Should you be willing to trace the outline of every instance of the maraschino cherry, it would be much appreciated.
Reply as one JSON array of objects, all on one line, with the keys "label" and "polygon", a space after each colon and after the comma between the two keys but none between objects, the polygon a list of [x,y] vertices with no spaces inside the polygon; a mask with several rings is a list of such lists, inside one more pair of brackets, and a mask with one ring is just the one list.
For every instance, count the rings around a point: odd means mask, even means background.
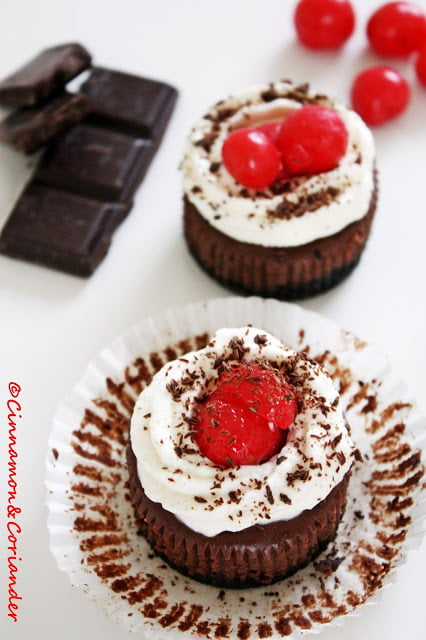
[{"label": "maraschino cherry", "polygon": [[348,141],[348,133],[344,123],[339,115],[335,110],[319,105],[308,105],[290,113],[284,121],[279,135],[278,144],[284,163],[293,175],[308,174],[315,174],[328,171],[336,167],[346,150]]},{"label": "maraschino cherry", "polygon": [[351,94],[352,105],[354,109],[364,120],[369,126],[382,125],[402,113],[408,106],[411,95],[409,85],[397,70],[383,65],[377,65],[364,70],[357,75],[352,85]]},{"label": "maraschino cherry", "polygon": [[340,47],[352,34],[355,24],[355,13],[350,0],[299,0],[296,6],[294,17],[295,28],[300,41],[306,46],[312,49],[332,49]]},{"label": "maraschino cherry", "polygon": [[426,41],[425,44],[418,52],[415,61],[415,69],[419,82],[426,88]]},{"label": "maraschino cherry", "polygon": [[227,468],[238,465],[247,465],[260,464],[279,452],[285,444],[288,429],[294,421],[297,411],[297,402],[295,390],[276,369],[254,361],[241,363],[220,375],[214,390],[201,405],[196,418],[195,439],[203,455],[222,468]]},{"label": "maraschino cherry", "polygon": [[280,155],[276,147],[269,137],[263,131],[253,128],[240,128],[231,132],[226,139],[222,148],[222,159],[226,168],[236,181],[248,188],[259,189],[266,187],[274,181],[279,173],[281,165]]},{"label": "maraschino cherry", "polygon": [[270,186],[274,181],[302,174],[314,174],[331,170],[336,167],[347,149],[348,133],[344,122],[335,110],[319,105],[307,105],[293,111],[283,121],[262,124],[255,128],[243,128],[232,131],[225,140],[222,149],[222,159],[225,167],[236,181],[248,188],[260,189]]},{"label": "maraschino cherry", "polygon": [[371,46],[377,53],[386,56],[407,56],[416,51],[426,44],[426,15],[423,9],[414,3],[405,1],[387,2],[377,9],[371,16],[367,24],[367,36]]}]

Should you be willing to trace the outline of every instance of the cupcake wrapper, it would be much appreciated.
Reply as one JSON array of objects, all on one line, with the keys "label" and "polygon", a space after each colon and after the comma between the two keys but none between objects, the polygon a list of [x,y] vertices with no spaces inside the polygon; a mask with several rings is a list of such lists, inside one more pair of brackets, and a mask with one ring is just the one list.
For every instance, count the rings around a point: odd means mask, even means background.
[{"label": "cupcake wrapper", "polygon": [[335,286],[351,273],[358,263],[369,236],[377,202],[377,174],[375,174],[375,186],[369,209],[365,216],[331,237],[321,239],[300,247],[288,248],[266,247],[237,241],[227,236],[210,225],[199,213],[188,197],[184,196],[184,230],[189,249],[197,261],[208,274],[226,286],[243,294],[253,294],[287,300],[301,299],[321,293]]},{"label": "cupcake wrapper", "polygon": [[[426,422],[400,380],[395,378],[384,355],[319,315],[290,304],[255,298],[230,298],[197,304],[160,314],[131,329],[95,358],[69,397],[58,409],[50,439],[47,459],[48,519],[52,551],[60,568],[68,573],[71,581],[100,606],[110,618],[128,630],[141,632],[148,640],[155,638],[266,638],[299,637],[339,623],[362,610],[361,604],[376,602],[380,589],[391,582],[397,567],[421,541],[425,525],[424,472],[421,453],[425,443]],[[270,588],[222,589],[197,582],[169,567],[138,532],[129,495],[126,457],[128,422],[136,396],[163,362],[202,344],[211,333],[223,326],[241,326],[250,323],[271,333],[297,349],[303,349],[327,368],[339,389],[353,438],[365,461],[354,467],[348,489],[346,509],[333,542],[308,566]]]}]

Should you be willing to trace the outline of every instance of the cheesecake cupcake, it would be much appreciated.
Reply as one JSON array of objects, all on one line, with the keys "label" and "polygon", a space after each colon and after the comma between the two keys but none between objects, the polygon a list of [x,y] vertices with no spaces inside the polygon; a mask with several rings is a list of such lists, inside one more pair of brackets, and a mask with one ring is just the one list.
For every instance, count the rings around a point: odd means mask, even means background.
[{"label": "cheesecake cupcake", "polygon": [[270,334],[253,327],[217,330],[206,346],[167,363],[138,397],[131,420],[128,456],[130,496],[139,529],[156,551],[182,573],[202,582],[223,587],[241,587],[270,584],[291,574],[307,564],[334,538],[346,504],[346,493],[352,466],[358,452],[351,439],[336,387],[324,369],[301,352],[292,350]]},{"label": "cheesecake cupcake", "polygon": [[[425,420],[407,388],[382,352],[317,313],[272,299],[227,297],[168,311],[142,321],[117,338],[93,359],[71,393],[59,406],[48,443],[46,479],[50,546],[59,568],[68,575],[73,585],[127,632],[140,633],[147,639],[189,637],[255,640],[260,637],[274,640],[318,632],[362,611],[364,603],[377,603],[380,590],[395,580],[398,568],[419,545],[425,519],[423,453]],[[248,323],[261,328],[252,336],[232,331],[221,339],[225,346],[233,336],[230,372],[225,371],[227,361],[217,360],[208,397],[196,412],[204,432],[189,444],[200,449],[200,466],[191,467],[185,477],[178,471],[164,481],[167,468],[157,474],[161,491],[176,484],[175,496],[186,496],[187,505],[195,504],[203,527],[217,514],[219,521],[230,521],[234,500],[247,499],[236,493],[245,469],[251,478],[260,467],[265,470],[256,489],[258,515],[267,521],[254,526],[240,520],[241,532],[228,530],[229,572],[237,565],[239,537],[247,545],[249,532],[256,539],[245,563],[240,563],[238,581],[241,585],[249,561],[256,579],[256,564],[269,556],[269,576],[278,562],[272,548],[278,549],[286,522],[286,553],[281,555],[282,562],[294,561],[316,537],[307,515],[343,503],[339,487],[350,472],[344,513],[332,542],[305,567],[271,586],[240,590],[195,581],[163,559],[177,553],[178,536],[198,535],[198,543],[182,543],[181,556],[198,556],[199,563],[210,563],[207,579],[218,577],[218,564],[213,565],[215,541],[225,550],[225,539],[197,532],[197,521],[184,523],[180,501],[168,508],[148,493],[150,483],[138,469],[140,453],[133,438],[129,449],[129,422],[147,426],[148,412],[156,423],[160,410],[169,425],[170,405],[176,413],[187,395],[178,396],[192,378],[172,369],[160,394],[164,400],[138,418],[134,407],[141,393],[152,384],[156,373],[176,361],[183,367],[189,353],[201,351],[220,327],[246,327]],[[258,464],[237,464],[236,452],[223,450],[233,445],[230,435],[219,453],[207,448],[209,435],[204,419],[213,400],[225,400],[224,384],[233,370],[240,389],[248,390],[238,373],[238,366],[262,367],[247,383],[263,377],[286,389],[284,407],[277,403],[284,436],[271,442],[270,458]],[[315,460],[306,477],[307,460],[298,470],[294,436],[308,407],[297,371],[259,347],[269,332],[297,352],[304,352],[330,374],[340,398],[334,408],[335,390],[325,393],[320,389],[312,435],[320,435],[342,410],[351,429],[350,437],[363,458],[340,472],[336,465],[359,456],[346,451],[347,435],[342,425],[343,439],[323,448],[308,441],[304,453]],[[188,448],[165,437],[156,446],[151,463],[177,470],[196,458]],[[214,468],[236,485],[222,485],[231,502],[223,511],[208,508],[202,488]],[[324,466],[335,480],[323,486],[325,498],[321,501],[318,464],[328,453],[331,457]],[[146,539],[156,517],[159,554]],[[279,494],[275,484],[281,465],[290,465],[293,455],[297,469],[286,468]],[[293,509],[297,501],[304,514],[287,511],[282,520],[274,519],[278,508]],[[319,512],[314,518],[316,529],[324,524],[325,516]],[[309,487],[320,503],[309,508]],[[243,517],[252,517],[257,503],[252,502]],[[254,344],[241,363],[237,353]],[[169,450],[164,466],[156,451]],[[269,537],[263,548],[259,537],[266,532]],[[229,452],[235,466],[226,467]],[[297,358],[284,346],[295,366]],[[275,378],[281,371],[283,380],[279,384]],[[222,583],[232,582],[228,572]],[[197,398],[205,395],[194,387]],[[169,530],[161,529],[161,518]],[[333,436],[321,439],[325,445]]]},{"label": "cheesecake cupcake", "polygon": [[219,282],[241,293],[288,299],[302,298],[322,292],[335,285],[351,272],[358,262],[368,239],[377,203],[377,183],[374,142],[371,132],[356,113],[328,97],[310,92],[308,85],[296,86],[286,80],[248,90],[219,102],[194,125],[187,139],[181,164],[184,194],[184,233],[190,251],[202,267]]}]

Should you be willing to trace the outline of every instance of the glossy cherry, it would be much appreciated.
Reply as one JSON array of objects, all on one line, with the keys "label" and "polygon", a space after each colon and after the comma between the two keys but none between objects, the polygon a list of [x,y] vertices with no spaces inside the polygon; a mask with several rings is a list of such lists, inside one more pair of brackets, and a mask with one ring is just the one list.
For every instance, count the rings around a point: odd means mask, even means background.
[{"label": "glossy cherry", "polygon": [[411,2],[391,2],[383,5],[374,12],[367,23],[367,35],[371,46],[378,53],[385,56],[407,56],[418,49],[426,43],[426,14],[419,6]]},{"label": "glossy cherry", "polygon": [[415,62],[415,68],[418,80],[422,85],[426,87],[426,44],[418,53]]},{"label": "glossy cherry", "polygon": [[222,159],[225,167],[235,180],[247,188],[260,189],[268,186],[275,180],[279,173],[281,165],[280,155],[275,145],[265,133],[255,128],[240,128],[231,132],[226,139],[222,148]]},{"label": "glossy cherry", "polygon": [[348,39],[354,30],[355,22],[355,14],[351,3],[347,0],[300,0],[297,5],[294,16],[294,21],[297,34],[301,42],[306,46],[312,49],[331,49],[339,47]]},{"label": "glossy cherry", "polygon": [[352,86],[351,95],[352,105],[354,109],[364,120],[369,125],[381,125],[401,114],[408,106],[410,99],[410,89],[404,78],[395,70],[386,66],[374,66],[363,71],[356,77]]},{"label": "glossy cherry", "polygon": [[257,127],[257,131],[258,130],[262,132],[276,145],[277,145],[282,126],[282,122],[269,122],[271,123],[266,123]]},{"label": "glossy cherry", "polygon": [[321,173],[335,168],[346,151],[348,140],[348,132],[342,119],[335,110],[319,105],[307,105],[290,113],[283,122],[278,144],[285,165],[293,175]]},{"label": "glossy cherry", "polygon": [[202,453],[220,467],[225,468],[237,465],[248,465],[262,463],[278,453],[286,442],[287,430],[294,420],[297,412],[297,401],[294,389],[276,369],[254,362],[240,364],[220,375],[215,389],[200,406],[195,427],[196,432],[195,439]]}]

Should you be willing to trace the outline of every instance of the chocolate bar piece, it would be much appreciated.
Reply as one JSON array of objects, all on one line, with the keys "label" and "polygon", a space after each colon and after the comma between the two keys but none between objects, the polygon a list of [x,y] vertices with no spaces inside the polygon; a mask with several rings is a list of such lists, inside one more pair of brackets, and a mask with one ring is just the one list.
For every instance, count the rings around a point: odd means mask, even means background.
[{"label": "chocolate bar piece", "polygon": [[165,83],[150,79],[94,66],[89,77],[81,88],[81,92],[89,97],[93,105],[92,118],[96,121],[136,136],[147,137],[153,140],[159,140],[168,122],[177,97],[177,92],[175,88]]},{"label": "chocolate bar piece", "polygon": [[108,251],[113,233],[127,211],[125,206],[90,199],[40,185],[31,183],[21,195],[0,236],[0,252],[8,256],[26,260],[81,276],[88,276],[93,272]]},{"label": "chocolate bar piece", "polygon": [[152,151],[151,142],[83,123],[74,127],[49,147],[42,159],[35,175],[37,181],[89,197],[116,202],[124,202],[130,199],[137,187],[150,161]]},{"label": "chocolate bar piece", "polygon": [[76,43],[69,43],[44,50],[21,68],[0,82],[0,104],[7,106],[32,106],[56,93],[61,92],[67,82],[89,66],[91,61],[91,56],[85,48]]},{"label": "chocolate bar piece", "polygon": [[[45,265],[81,276],[90,275],[108,251],[113,232],[132,206],[132,198],[147,169],[158,146],[172,112],[177,95],[176,90],[167,84],[106,69],[95,69],[85,84],[80,97],[90,102],[93,109],[83,122],[77,124],[51,142],[44,153],[32,181],[21,195],[0,236],[0,253]],[[18,148],[25,149],[35,141],[25,128],[25,121],[11,120],[15,128],[15,136],[10,121],[3,129],[3,135]],[[28,128],[35,135],[32,121]],[[31,141],[23,142],[26,133]]]},{"label": "chocolate bar piece", "polygon": [[91,111],[91,104],[89,99],[81,94],[72,94],[64,92],[58,96],[40,106],[20,109],[10,115],[0,123],[0,140],[27,154],[33,153],[55,137],[83,119]]}]

